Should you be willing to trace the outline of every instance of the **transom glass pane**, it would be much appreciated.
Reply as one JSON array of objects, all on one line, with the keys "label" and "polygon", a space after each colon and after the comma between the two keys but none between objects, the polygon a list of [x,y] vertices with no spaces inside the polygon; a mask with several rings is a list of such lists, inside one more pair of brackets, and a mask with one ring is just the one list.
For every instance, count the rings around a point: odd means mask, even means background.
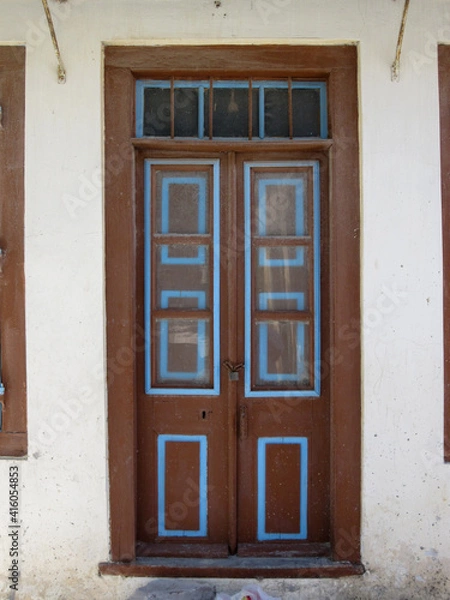
[{"label": "transom glass pane", "polygon": [[[136,136],[144,137],[239,138],[250,138],[254,139],[277,138],[327,137],[327,114],[326,83],[319,81],[278,80],[274,81],[242,80],[238,81],[212,80],[193,81],[192,80],[136,81]],[[209,131],[211,122],[213,131]]]}]

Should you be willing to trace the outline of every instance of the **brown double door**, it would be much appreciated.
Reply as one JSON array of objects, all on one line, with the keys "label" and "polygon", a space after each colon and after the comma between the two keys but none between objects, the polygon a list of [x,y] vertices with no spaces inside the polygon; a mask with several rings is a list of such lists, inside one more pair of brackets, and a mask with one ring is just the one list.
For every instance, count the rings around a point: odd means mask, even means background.
[{"label": "brown double door", "polygon": [[138,382],[137,423],[138,430],[137,523],[138,555],[225,556],[229,554],[258,555],[285,552],[292,555],[325,553],[329,539],[329,401],[327,352],[329,348],[327,242],[327,159],[319,153],[272,152],[266,147],[264,152],[148,153],[140,158],[137,177],[142,199],[138,216],[139,250],[137,309],[145,335],[145,347],[136,364]]}]

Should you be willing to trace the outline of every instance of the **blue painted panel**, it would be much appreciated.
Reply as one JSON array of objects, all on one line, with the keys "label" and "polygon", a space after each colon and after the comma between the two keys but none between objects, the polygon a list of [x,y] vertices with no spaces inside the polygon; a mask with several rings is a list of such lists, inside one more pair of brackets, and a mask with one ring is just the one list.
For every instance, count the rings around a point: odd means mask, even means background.
[{"label": "blue painted panel", "polygon": [[259,248],[258,259],[259,266],[268,267],[300,267],[304,265],[304,259],[305,249],[302,247],[298,247],[296,250],[296,259],[268,259],[267,256],[266,248]]},{"label": "blue painted panel", "polygon": [[[213,297],[210,301],[213,308],[213,321],[212,328],[213,342],[212,347],[213,359],[212,388],[196,388],[194,378],[192,387],[174,388],[152,387],[152,375],[151,371],[152,357],[152,334],[151,301],[152,293],[151,282],[152,278],[151,267],[151,245],[152,225],[150,216],[153,199],[151,195],[151,185],[152,169],[156,168],[161,165],[169,165],[175,168],[179,165],[211,165],[213,170],[213,217],[212,248],[220,248],[220,161],[215,159],[208,160],[198,159],[145,159],[144,164],[144,228],[145,232],[144,241],[144,296],[145,304],[144,308],[145,328],[145,393],[151,395],[204,396],[216,396],[220,394],[220,252],[214,252],[213,261]],[[202,247],[199,247],[199,257],[187,260],[199,260],[199,263],[188,263],[191,264],[205,264],[206,258],[206,250],[203,258]],[[169,257],[167,252],[167,260],[182,260],[175,257]],[[181,264],[178,262],[170,262],[167,264]]]},{"label": "blue painted panel", "polygon": [[[207,490],[207,437],[203,435],[194,436],[182,435],[172,435],[167,434],[158,436],[158,535],[169,537],[203,537],[207,536],[207,516],[208,511]],[[200,444],[200,459],[199,504],[199,530],[174,530],[166,528],[165,515],[165,489],[166,467],[166,444],[172,442],[191,442]]]},{"label": "blue painted panel", "polygon": [[[305,336],[305,327],[304,323],[297,323],[297,336],[296,347],[297,359],[296,361],[297,369],[295,373],[270,373],[268,370],[268,342],[269,338],[268,333],[269,326],[268,323],[259,323],[259,378],[264,381],[282,383],[288,381],[299,382],[301,378],[307,374],[304,358]],[[270,395],[269,391],[266,395]]]},{"label": "blue painted panel", "polygon": [[196,291],[174,290],[161,290],[161,308],[169,308],[169,298],[196,298],[198,302],[198,309],[206,309],[206,293],[202,291]]},{"label": "blue painted panel", "polygon": [[[273,540],[307,539],[307,534],[308,489],[308,439],[303,437],[277,437],[271,438],[258,438],[258,488],[257,511],[257,537],[258,541]],[[299,508],[300,516],[300,528],[298,533],[266,533],[266,448],[268,444],[294,444],[300,446],[300,504]]]},{"label": "blue painted panel", "polygon": [[268,310],[268,302],[271,300],[297,300],[297,310],[305,310],[304,292],[264,292],[259,294],[259,310]]},{"label": "blue painted panel", "polygon": [[295,211],[296,219],[295,236],[302,236],[306,234],[304,224],[304,184],[303,179],[279,178],[267,179],[260,179],[258,182],[258,199],[259,235],[264,236],[266,235],[266,188],[269,186],[291,186],[295,188]]},{"label": "blue painted panel", "polygon": [[201,177],[175,176],[163,177],[162,184],[161,231],[163,234],[170,233],[169,213],[170,195],[169,189],[171,185],[193,185],[198,186],[199,191],[198,196],[198,231],[191,233],[206,234],[206,183],[205,179]]},{"label": "blue painted panel", "polygon": [[252,290],[251,239],[251,169],[256,168],[268,168],[272,167],[283,168],[308,167],[312,169],[313,176],[314,250],[314,305],[314,390],[252,390],[252,374],[250,369],[245,369],[245,397],[320,397],[320,358],[321,354],[320,345],[320,174],[318,161],[281,161],[279,162],[244,162],[244,204],[245,226],[245,364],[252,365],[252,324],[251,320]]}]

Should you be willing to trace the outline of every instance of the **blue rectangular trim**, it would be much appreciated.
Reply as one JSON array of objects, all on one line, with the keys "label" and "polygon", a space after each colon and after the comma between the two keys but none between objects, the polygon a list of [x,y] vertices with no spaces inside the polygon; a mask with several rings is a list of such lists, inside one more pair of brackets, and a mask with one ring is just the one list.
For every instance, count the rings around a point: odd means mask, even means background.
[{"label": "blue rectangular trim", "polygon": [[321,355],[320,342],[320,174],[318,161],[287,161],[285,162],[244,162],[244,204],[245,228],[245,364],[252,365],[252,352],[251,343],[252,329],[251,316],[252,294],[251,284],[252,278],[251,253],[252,249],[251,242],[251,169],[255,167],[277,167],[281,168],[298,167],[310,167],[313,172],[314,251],[314,349],[314,390],[251,390],[251,369],[245,369],[245,377],[244,388],[246,397],[320,397],[320,359]]},{"label": "blue rectangular trim", "polygon": [[[259,541],[272,540],[307,539],[308,484],[308,439],[304,437],[277,437],[271,438],[267,437],[258,439],[258,472],[257,525],[257,538]],[[268,444],[295,444],[300,446],[300,528],[298,533],[266,533],[266,448]]]},{"label": "blue rectangular trim", "polygon": [[174,290],[161,290],[161,308],[169,308],[169,298],[196,298],[198,303],[198,309],[206,309],[206,293],[202,291],[196,291]]},{"label": "blue rectangular trim", "polygon": [[[220,162],[216,159],[207,160],[199,159],[145,159],[144,164],[144,250],[145,254],[144,267],[144,296],[145,304],[144,308],[145,328],[145,393],[151,395],[204,396],[216,396],[220,394],[220,254],[217,250],[213,254],[213,291],[214,297],[210,299],[213,310],[213,321],[212,328],[213,342],[212,346],[213,358],[213,386],[209,388],[186,387],[182,388],[152,387],[151,360],[151,341],[152,337],[151,322],[151,239],[152,232],[150,215],[152,199],[151,194],[151,180],[152,168],[161,165],[171,165],[175,168],[179,165],[211,165],[213,170],[213,242],[212,247],[216,249],[220,248]],[[206,259],[206,248],[199,247],[199,257],[185,260],[193,261],[197,264],[204,264]],[[181,258],[169,257],[167,248],[167,256],[168,264],[180,264]],[[165,252],[163,246],[162,256]],[[181,264],[194,264],[185,262]]]},{"label": "blue rectangular trim", "polygon": [[[164,435],[158,435],[158,501],[158,535],[168,537],[203,537],[207,536],[207,516],[208,511],[207,492],[207,437],[204,435],[193,436],[185,435],[174,435],[166,434]],[[165,513],[165,488],[166,466],[166,442],[192,442],[200,444],[200,450],[199,511],[199,530],[170,530],[166,529]]]},{"label": "blue rectangular trim", "polygon": [[305,303],[304,298],[305,294],[302,292],[260,292],[259,295],[259,310],[268,310],[268,300],[297,300],[297,310],[305,310]]},{"label": "blue rectangular trim", "polygon": [[169,245],[161,245],[161,264],[172,265],[195,265],[200,266],[206,264],[206,246],[197,246],[197,257],[177,257],[169,256]]},{"label": "blue rectangular trim", "polygon": [[300,267],[304,265],[304,255],[305,253],[304,248],[300,247],[296,248],[296,259],[267,259],[266,247],[260,247],[258,254],[258,262],[259,266],[276,267]]}]

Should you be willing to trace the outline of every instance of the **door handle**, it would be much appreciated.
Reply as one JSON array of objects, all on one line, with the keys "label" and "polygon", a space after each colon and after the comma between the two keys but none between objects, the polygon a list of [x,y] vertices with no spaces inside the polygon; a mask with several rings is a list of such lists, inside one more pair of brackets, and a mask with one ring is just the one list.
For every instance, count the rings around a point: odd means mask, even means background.
[{"label": "door handle", "polygon": [[240,405],[239,410],[239,439],[242,441],[247,439],[248,435],[248,420],[247,405]]}]

